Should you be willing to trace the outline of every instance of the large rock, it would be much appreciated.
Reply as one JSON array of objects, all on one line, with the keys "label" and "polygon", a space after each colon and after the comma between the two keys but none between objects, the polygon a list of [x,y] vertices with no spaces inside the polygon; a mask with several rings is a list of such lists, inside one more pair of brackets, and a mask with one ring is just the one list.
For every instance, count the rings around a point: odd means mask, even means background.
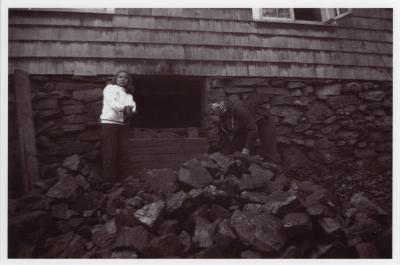
[{"label": "large rock", "polygon": [[357,210],[369,216],[373,216],[386,215],[387,213],[380,207],[376,204],[372,202],[367,198],[361,194],[357,193],[352,196],[350,200],[350,204],[354,206]]},{"label": "large rock", "polygon": [[203,167],[197,159],[192,159],[184,164],[182,168],[179,170],[179,174],[178,177],[179,181],[193,188],[202,188],[206,186],[211,183],[213,179],[209,172]]},{"label": "large rock", "polygon": [[260,175],[253,176],[248,174],[243,174],[242,178],[240,180],[239,189],[242,190],[250,190],[266,188],[268,185],[270,178],[271,177]]},{"label": "large rock", "polygon": [[266,169],[257,165],[258,164],[251,164],[248,169],[250,172],[251,176],[259,178],[265,178],[269,180],[271,180],[274,176],[274,172],[268,169]]},{"label": "large rock", "polygon": [[123,226],[120,230],[116,239],[113,245],[113,249],[118,249],[118,248],[122,249],[129,248],[136,250],[141,253],[145,253],[153,237],[145,228],[141,226],[137,226],[133,227]]},{"label": "large rock", "polygon": [[241,241],[247,245],[252,247],[259,251],[269,254],[275,254],[280,252],[283,248],[286,242],[286,236],[281,232],[282,226],[281,221],[268,213],[256,214],[245,212],[241,212],[240,210],[236,210],[232,216],[230,221],[232,226]]},{"label": "large rock", "polygon": [[326,236],[335,236],[341,233],[342,231],[342,226],[337,220],[330,217],[324,217],[318,221],[319,224],[323,232]]},{"label": "large rock", "polygon": [[157,230],[157,234],[161,236],[162,235],[169,234],[167,233],[179,234],[180,230],[180,224],[178,220],[166,220],[160,224]]},{"label": "large rock", "polygon": [[328,103],[331,108],[336,109],[343,108],[350,105],[355,105],[356,107],[359,103],[358,96],[348,95],[346,96],[330,96],[327,100]]},{"label": "large rock", "polygon": [[306,116],[308,121],[312,123],[321,123],[325,121],[325,120],[333,115],[333,111],[325,104],[323,104],[319,102],[314,102],[308,109],[304,116]]},{"label": "large rock", "polygon": [[386,95],[384,91],[372,90],[374,91],[368,91],[364,93],[364,98],[369,100],[376,101],[381,101],[385,96]]},{"label": "large rock", "polygon": [[207,248],[212,246],[213,244],[213,236],[217,223],[216,222],[212,223],[209,222],[200,216],[197,216],[195,220],[195,230],[194,232],[192,241],[197,247],[202,248]]},{"label": "large rock", "polygon": [[144,177],[145,177],[146,181],[149,182],[149,192],[158,194],[164,197],[168,197],[178,189],[177,177],[174,170],[169,168],[165,168],[163,169],[159,169],[147,170],[147,171]]},{"label": "large rock", "polygon": [[329,95],[330,96],[336,96],[340,95],[342,87],[343,86],[339,83],[335,83],[333,84],[326,84],[316,89],[316,94],[318,99],[327,99]]},{"label": "large rock", "polygon": [[102,92],[103,92],[101,88],[94,88],[96,89],[92,89],[74,90],[72,93],[72,97],[77,100],[87,102],[95,101],[101,98],[102,98]]},{"label": "large rock", "polygon": [[117,235],[117,228],[116,224],[115,219],[113,219],[104,224],[94,226],[91,232],[92,232],[92,239],[95,245],[101,248],[103,248],[109,246]]},{"label": "large rock", "polygon": [[153,239],[150,243],[148,251],[147,251],[150,257],[154,258],[155,257],[173,257],[179,255],[181,250],[182,246],[180,242],[179,237],[174,234],[170,233],[169,234],[163,235],[157,238]]},{"label": "large rock", "polygon": [[218,225],[214,238],[215,243],[222,249],[228,249],[231,245],[237,238],[230,225],[230,223],[229,219],[223,219]]},{"label": "large rock", "polygon": [[55,185],[48,190],[47,195],[48,196],[52,198],[59,199],[71,199],[77,194],[77,190],[79,186],[77,181],[76,178],[70,175],[65,175],[67,176],[62,177]]},{"label": "large rock", "polygon": [[51,216],[54,218],[62,219],[67,220],[74,216],[79,215],[74,211],[69,209],[67,204],[65,203],[61,203],[63,204],[56,204],[52,206],[51,207]]},{"label": "large rock", "polygon": [[277,191],[279,192],[274,192],[270,195],[268,196],[267,200],[263,206],[264,207],[271,213],[278,216],[283,216],[288,213],[291,212],[295,212],[303,209],[303,207],[300,202],[297,196],[288,192],[281,192]]},{"label": "large rock", "polygon": [[110,258],[115,259],[134,259],[138,258],[138,254],[134,251],[128,250],[119,250],[117,251],[113,251]]},{"label": "large rock", "polygon": [[73,155],[68,157],[64,160],[63,165],[65,167],[73,171],[78,171],[79,167],[81,163],[79,155],[75,154]]},{"label": "large rock", "polygon": [[349,238],[354,238],[359,237],[367,239],[374,238],[376,238],[382,230],[382,226],[375,220],[362,213],[357,213],[354,219],[354,221],[352,225],[345,230],[346,234]]},{"label": "large rock", "polygon": [[44,254],[43,258],[81,258],[86,252],[84,248],[86,241],[83,237],[73,232],[69,232],[59,236],[55,238],[49,238],[45,244],[50,247],[50,250]]},{"label": "large rock", "polygon": [[189,197],[184,191],[180,191],[171,195],[166,201],[166,212],[168,213],[172,213],[183,208],[181,207],[184,207],[185,203]]},{"label": "large rock", "polygon": [[366,242],[364,242],[356,245],[355,247],[357,251],[359,258],[364,259],[378,258],[377,248],[376,248],[374,244]]},{"label": "large rock", "polygon": [[101,208],[105,200],[105,195],[102,193],[98,191],[91,191],[89,192],[84,194],[80,197],[77,200],[73,206],[73,210],[74,209],[81,212],[88,211],[94,211]]},{"label": "large rock", "polygon": [[144,206],[144,207],[136,211],[134,215],[141,223],[151,228],[161,219],[165,207],[165,203],[163,201],[159,201]]},{"label": "large rock", "polygon": [[219,259],[226,258],[226,255],[220,250],[218,246],[214,245],[210,247],[194,254],[191,258],[200,259]]},{"label": "large rock", "polygon": [[149,245],[151,237],[147,230],[140,226],[132,227],[124,226],[119,229],[118,234],[113,244],[113,249],[125,249],[136,250],[143,253]]},{"label": "large rock", "polygon": [[284,217],[283,222],[283,229],[288,236],[289,237],[305,236],[311,232],[312,225],[310,220],[307,214],[303,213],[289,213]]}]

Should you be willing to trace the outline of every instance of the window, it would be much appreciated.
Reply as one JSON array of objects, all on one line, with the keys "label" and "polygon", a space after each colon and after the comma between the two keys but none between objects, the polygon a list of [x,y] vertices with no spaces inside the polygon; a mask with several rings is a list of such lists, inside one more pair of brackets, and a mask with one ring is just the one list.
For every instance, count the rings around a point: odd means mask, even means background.
[{"label": "window", "polygon": [[317,8],[253,8],[253,18],[257,20],[281,21],[294,22],[317,23],[331,23],[344,16],[350,14],[351,9],[347,8],[325,8],[321,9]]}]

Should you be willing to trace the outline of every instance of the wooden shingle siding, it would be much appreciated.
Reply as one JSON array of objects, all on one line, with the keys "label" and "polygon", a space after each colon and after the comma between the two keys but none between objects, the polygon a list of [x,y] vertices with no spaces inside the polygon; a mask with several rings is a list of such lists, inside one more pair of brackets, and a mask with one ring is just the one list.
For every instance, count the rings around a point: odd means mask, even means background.
[{"label": "wooden shingle siding", "polygon": [[[227,46],[249,47],[283,48],[329,50],[357,52],[362,52],[364,46],[366,53],[376,49],[376,53],[381,53],[392,54],[392,44],[384,41],[371,41],[371,35],[367,41],[363,40],[347,38],[335,38],[331,36],[316,36],[281,34],[264,34],[254,33],[250,34],[240,33],[226,33],[162,30],[136,29],[123,29],[79,27],[62,27],[14,25],[10,33],[10,40],[39,40],[98,42],[139,43],[155,43],[180,44],[184,45],[189,44]],[[389,42],[392,36],[388,34]]]},{"label": "wooden shingle siding", "polygon": [[303,24],[262,22],[252,21],[251,9],[116,9],[116,14],[93,14],[69,12],[11,11],[10,16],[9,39],[10,70],[21,68],[33,74],[72,74],[76,73],[97,74],[111,74],[118,68],[127,68],[136,73],[145,74],[159,74],[156,69],[161,60],[165,60],[171,68],[170,74],[201,76],[266,76],[365,79],[390,80],[392,65],[392,13],[390,9],[353,9],[352,14],[339,20],[335,25],[307,25]]},{"label": "wooden shingle siding", "polygon": [[[392,78],[391,73],[387,68],[379,67],[369,67],[322,65],[317,65],[298,63],[260,63],[256,62],[248,63],[238,62],[180,61],[171,61],[172,66],[171,73],[164,74],[203,76],[275,76],[288,77],[311,78],[328,78],[333,79],[335,78],[352,79],[356,78],[370,80],[389,80]],[[160,60],[135,60],[115,59],[111,61],[103,58],[92,59],[56,58],[23,58],[14,60],[10,68],[20,69],[22,68],[34,74],[44,72],[48,74],[74,74],[77,69],[89,74],[108,75],[116,71],[116,69],[126,69],[131,72],[139,75],[154,74],[160,74],[155,70]]]},{"label": "wooden shingle siding", "polygon": [[375,54],[366,52],[349,52],[325,51],[316,49],[312,50],[292,49],[288,48],[284,49],[275,47],[271,48],[229,47],[221,46],[217,46],[205,47],[201,45],[178,45],[145,43],[147,44],[119,43],[115,44],[109,42],[105,43],[67,42],[20,41],[16,42],[12,41],[10,44],[9,57],[43,57],[100,58],[149,59],[184,60],[207,61],[226,61],[292,63],[346,65],[380,67],[390,67],[392,60],[392,56],[388,54]]}]

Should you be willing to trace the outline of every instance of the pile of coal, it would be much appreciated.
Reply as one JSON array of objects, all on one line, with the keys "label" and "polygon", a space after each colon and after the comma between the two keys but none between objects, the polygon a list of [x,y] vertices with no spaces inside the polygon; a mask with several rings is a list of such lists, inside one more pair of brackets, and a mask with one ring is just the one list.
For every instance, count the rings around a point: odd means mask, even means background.
[{"label": "pile of coal", "polygon": [[21,198],[9,200],[8,244],[9,248],[9,258],[391,258],[392,226],[388,213],[360,193],[354,194],[346,205],[333,200],[327,190],[310,180],[289,179],[275,164],[262,161],[257,157],[235,155],[229,156],[214,153],[205,155],[202,159],[190,159],[177,171],[170,169],[145,169],[119,183],[106,183],[77,155],[70,156],[61,164],[48,166],[33,190]]}]

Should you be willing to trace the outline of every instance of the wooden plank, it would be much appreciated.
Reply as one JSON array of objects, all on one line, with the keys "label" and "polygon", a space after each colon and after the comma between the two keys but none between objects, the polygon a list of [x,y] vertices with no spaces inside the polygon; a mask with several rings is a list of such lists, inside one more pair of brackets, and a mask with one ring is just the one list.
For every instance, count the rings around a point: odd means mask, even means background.
[{"label": "wooden plank", "polygon": [[[214,46],[257,47],[274,48],[272,47],[283,48],[314,49],[357,52],[361,47],[365,46],[379,46],[376,52],[381,53],[390,53],[392,46],[392,35],[388,36],[379,34],[374,37],[379,38],[379,42],[369,40],[367,41],[320,37],[288,36],[253,34],[196,32],[165,31],[159,30],[154,31],[129,29],[102,30],[96,29],[66,27],[64,28],[40,27],[14,27],[10,28],[10,40],[42,40],[65,41],[73,41],[93,43],[103,42],[106,43],[120,43],[124,44],[128,43],[143,44],[147,43],[160,44],[174,44],[195,45]],[[350,32],[345,37],[354,36],[357,32]],[[338,35],[344,34],[348,32],[339,30]],[[372,31],[365,38],[374,36]],[[364,49],[370,50],[370,47]],[[341,45],[345,43],[348,45]]]},{"label": "wooden plank", "polygon": [[361,17],[365,17],[382,19],[386,19],[391,20],[393,17],[393,9],[391,8],[356,8],[352,10],[352,16]]},{"label": "wooden plank", "polygon": [[355,17],[350,15],[342,18],[339,20],[337,22],[339,26],[345,26],[354,28],[378,30],[391,31],[393,30],[393,23],[391,20],[387,20],[372,18],[359,17]]},{"label": "wooden plank", "polygon": [[[229,36],[234,37],[231,41],[224,44],[236,45],[241,42],[240,38],[247,38],[248,34],[254,34],[260,38],[264,38],[270,36],[274,36],[322,38],[340,38],[381,42],[389,38],[393,35],[390,31],[386,31],[367,29],[350,29],[337,26],[334,28],[321,28],[311,29],[304,27],[296,28],[283,25],[273,27],[257,26],[256,30],[247,29],[247,31],[235,29],[233,24],[229,24],[234,31],[226,27],[221,32],[213,32],[208,29],[209,21],[200,21],[200,29],[191,28],[187,27],[182,29],[176,28],[151,28],[147,23],[145,28],[142,28],[137,24],[132,25],[132,28],[128,28],[92,27],[63,26],[51,25],[41,25],[11,24],[10,30],[11,36],[11,40],[15,35],[20,39],[27,39],[76,40],[94,41],[93,34],[98,35],[103,35],[102,38],[94,38],[98,41],[114,41],[117,34],[121,36],[125,35],[129,36],[122,39],[117,39],[120,41],[135,40],[135,39],[152,42],[149,38],[156,38],[154,42],[170,42],[171,35],[175,35],[179,41],[186,42],[194,38],[199,38],[195,41],[202,41],[205,43],[213,43],[208,40],[219,39],[216,43],[220,43]],[[36,36],[32,31],[38,31]],[[255,28],[254,26],[246,24],[246,25]],[[13,31],[18,31],[14,35]]]},{"label": "wooden plank", "polygon": [[[287,76],[305,78],[322,78],[343,79],[343,77],[335,72],[327,72],[325,76],[320,74],[319,75],[309,74],[314,71],[305,71],[303,76],[298,76],[291,72],[287,65],[282,63],[262,63],[254,62],[250,63],[238,62],[213,62],[205,61],[201,62],[195,61],[171,62],[174,70],[173,75],[200,76],[228,76],[227,71],[227,67],[235,66],[243,69],[237,72],[243,72],[252,69],[247,76],[272,77]],[[128,60],[117,61],[113,59],[98,58],[95,60],[80,59],[80,66],[86,69],[95,68],[98,75],[109,75],[113,73],[115,69],[123,68],[133,73],[140,75],[149,75],[156,74],[155,69],[156,63],[150,60],[136,60],[132,61]],[[9,61],[9,70],[12,71],[19,68],[25,70],[30,70],[32,74],[43,74],[56,73],[59,64],[63,65],[70,60],[74,62],[73,58],[69,59],[63,58],[35,58],[17,59],[11,58]],[[343,74],[358,68],[360,72],[373,73],[375,77],[370,80],[391,80],[392,67],[365,67],[337,65],[333,69],[342,69]],[[316,69],[316,67],[329,69],[330,65],[304,64],[291,63],[293,67],[297,66],[302,67]],[[344,79],[356,79],[369,80],[363,75],[353,74],[349,76]],[[57,74],[69,74],[64,71]]]},{"label": "wooden plank", "polygon": [[366,66],[382,66],[381,58],[388,62],[391,61],[391,55],[380,55],[372,53],[372,47],[370,51],[364,47],[365,53],[353,54],[355,53],[343,53],[328,51],[316,51],[281,49],[239,48],[227,47],[214,47],[168,45],[150,44],[146,45],[140,44],[120,44],[114,45],[107,43],[95,44],[95,48],[87,43],[75,42],[64,43],[56,42],[39,42],[25,41],[21,42],[11,41],[9,47],[9,57],[35,57],[92,58],[96,59],[101,58],[148,59],[188,60],[205,61],[223,61],[260,62],[293,63],[326,64]]},{"label": "wooden plank", "polygon": [[39,179],[39,170],[37,158],[35,135],[33,120],[33,116],[31,98],[31,92],[29,76],[26,72],[19,70],[14,70],[14,84],[16,99],[17,120],[19,139],[21,170],[23,173],[23,190],[26,192],[33,188],[34,183]]}]

